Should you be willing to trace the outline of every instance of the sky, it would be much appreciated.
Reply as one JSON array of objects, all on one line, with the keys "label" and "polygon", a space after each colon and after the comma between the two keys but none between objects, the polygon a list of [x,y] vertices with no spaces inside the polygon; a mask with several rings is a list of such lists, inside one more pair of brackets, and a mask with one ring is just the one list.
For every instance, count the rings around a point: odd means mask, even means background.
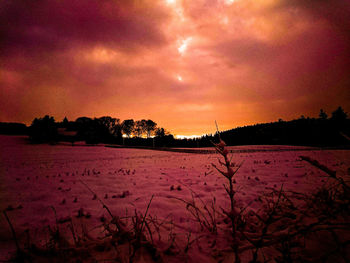
[{"label": "sky", "polygon": [[59,122],[66,116],[70,121],[82,116],[94,117],[109,116],[125,119],[151,119],[175,135],[198,135],[215,132],[215,119],[221,130],[258,123],[295,119],[302,115],[316,117],[322,107],[329,115],[340,105],[350,114],[350,1],[346,0],[146,0],[37,0],[0,0],[0,121],[23,122],[30,125],[34,118],[50,114]]}]

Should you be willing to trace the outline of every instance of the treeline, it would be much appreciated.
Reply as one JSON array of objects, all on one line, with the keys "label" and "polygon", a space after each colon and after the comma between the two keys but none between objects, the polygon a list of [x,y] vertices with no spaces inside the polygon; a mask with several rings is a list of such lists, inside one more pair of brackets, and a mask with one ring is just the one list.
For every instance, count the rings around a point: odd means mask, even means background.
[{"label": "treeline", "polygon": [[294,145],[317,146],[350,146],[350,120],[347,113],[340,106],[329,115],[324,110],[320,110],[318,118],[313,118],[302,116],[297,119],[289,121],[284,121],[281,119],[276,122],[252,125],[206,135],[199,138],[189,139],[177,139],[162,127],[158,127],[154,121],[144,119],[135,121],[132,119],[121,121],[120,119],[107,116],[97,118],[79,117],[74,121],[70,121],[66,118],[60,122],[56,122],[54,117],[47,115],[41,118],[35,118],[29,128],[23,124],[17,123],[0,123],[0,134],[28,134],[30,139],[34,143],[56,143],[60,141],[65,141],[73,144],[78,141],[84,141],[89,144],[94,144],[101,143],[134,146],[161,147],[208,147],[212,146],[212,142],[217,142],[219,135],[229,145]]},{"label": "treeline", "polygon": [[240,127],[229,130],[203,136],[199,138],[176,140],[173,143],[172,147],[211,147],[213,142],[218,142],[219,135],[227,144],[232,146],[243,145],[292,145],[309,146],[326,147],[331,146],[350,146],[350,120],[347,113],[339,106],[337,109],[332,112],[330,116],[321,108],[318,118],[313,118],[302,116],[297,119],[289,121],[284,121],[280,119],[276,122],[252,125],[248,126]]},{"label": "treeline", "polygon": [[168,146],[169,142],[174,139],[173,136],[162,127],[157,127],[157,123],[149,119],[136,120],[130,119],[122,121],[119,119],[108,116],[104,116],[99,118],[79,117],[74,121],[70,121],[65,117],[62,122],[56,122],[53,116],[46,115],[42,118],[35,118],[29,128],[29,137],[32,142],[37,143],[53,143],[61,141],[71,142],[73,144],[78,141],[84,141],[88,144],[96,144],[100,143],[113,144],[140,145],[149,146]]},{"label": "treeline", "polygon": [[[323,147],[328,146],[350,146],[349,136],[350,138],[350,120],[347,113],[340,106],[332,112],[330,118],[324,110],[320,110],[318,118],[313,118],[302,116],[298,119],[287,121],[280,120],[276,122],[241,127],[221,132],[220,133],[220,137],[229,145],[292,145],[315,146]],[[200,147],[207,146],[211,146],[211,141],[215,141],[214,136],[218,136],[218,134],[215,135],[203,136],[203,137],[189,142],[192,146],[196,145]]]}]

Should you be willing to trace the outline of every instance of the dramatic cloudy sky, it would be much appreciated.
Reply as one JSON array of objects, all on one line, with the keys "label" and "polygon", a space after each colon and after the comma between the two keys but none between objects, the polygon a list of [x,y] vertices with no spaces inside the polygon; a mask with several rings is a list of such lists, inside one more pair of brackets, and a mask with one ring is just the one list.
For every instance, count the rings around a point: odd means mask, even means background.
[{"label": "dramatic cloudy sky", "polygon": [[210,133],[215,131],[214,119],[222,130],[255,123],[297,118],[301,115],[316,117],[321,107],[329,113],[340,105],[350,113],[350,0],[131,0],[0,0],[0,121],[16,121],[30,124],[34,117],[40,117],[49,114],[61,121],[66,115],[71,121],[80,116],[98,117],[108,115],[122,119],[132,118],[136,119],[150,118],[176,135],[186,135]]}]

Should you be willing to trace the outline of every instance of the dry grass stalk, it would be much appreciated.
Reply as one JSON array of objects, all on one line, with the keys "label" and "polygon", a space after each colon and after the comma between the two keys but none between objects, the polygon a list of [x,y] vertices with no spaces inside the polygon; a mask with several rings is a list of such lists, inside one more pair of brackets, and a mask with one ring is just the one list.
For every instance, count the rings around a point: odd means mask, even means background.
[{"label": "dry grass stalk", "polygon": [[227,179],[229,186],[224,185],[226,191],[229,197],[230,201],[230,211],[222,211],[227,215],[231,222],[231,226],[233,242],[233,249],[235,253],[235,262],[239,263],[240,261],[239,254],[238,249],[239,251],[239,241],[237,237],[237,233],[240,221],[242,221],[241,215],[243,211],[239,211],[236,206],[236,202],[235,197],[236,191],[234,188],[235,181],[234,177],[235,175],[241,167],[243,163],[236,166],[231,161],[228,156],[229,152],[226,147],[226,143],[219,137],[219,143],[215,144],[214,142],[213,144],[217,152],[224,158],[224,162],[219,160],[219,164],[225,168],[225,170],[219,169],[216,165],[212,163],[212,166],[221,174]]}]

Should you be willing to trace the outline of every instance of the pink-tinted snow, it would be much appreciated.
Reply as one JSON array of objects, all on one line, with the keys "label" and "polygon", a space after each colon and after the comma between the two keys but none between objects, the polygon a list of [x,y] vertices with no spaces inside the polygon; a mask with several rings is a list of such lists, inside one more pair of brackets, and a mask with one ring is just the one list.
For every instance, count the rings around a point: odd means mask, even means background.
[{"label": "pink-tinted snow", "polygon": [[[155,195],[148,213],[160,219],[168,218],[177,226],[178,237],[184,239],[186,233],[200,231],[199,226],[187,211],[184,203],[171,197],[176,197],[190,201],[192,190],[205,202],[211,202],[215,196],[217,206],[225,208],[229,206],[229,200],[223,186],[226,181],[210,164],[218,164],[219,154],[194,154],[136,149],[117,149],[100,146],[38,145],[27,144],[25,137],[0,136],[0,211],[10,206],[15,208],[21,205],[23,208],[7,212],[19,236],[27,228],[42,238],[40,232],[45,226],[55,224],[55,218],[51,205],[55,208],[58,218],[77,215],[80,207],[91,214],[91,218],[84,221],[92,228],[100,224],[100,216],[108,216],[106,211],[94,196],[81,182],[87,184],[105,203],[114,214],[121,216],[133,214],[135,209],[144,213],[151,196]],[[350,166],[350,152],[345,150],[320,150],[280,151],[277,146],[275,151],[232,154],[232,161],[238,164],[244,162],[235,179],[239,190],[236,196],[240,208],[249,204],[248,209],[258,210],[260,204],[257,199],[263,192],[268,192],[270,188],[280,189],[283,183],[284,190],[310,193],[323,183],[325,173],[301,160],[300,155],[308,156],[317,160],[340,175],[347,173]],[[4,217],[0,215],[0,259],[8,258],[8,252],[14,249],[11,232]],[[194,249],[188,253],[190,263],[202,260],[215,262],[211,257]]]}]

